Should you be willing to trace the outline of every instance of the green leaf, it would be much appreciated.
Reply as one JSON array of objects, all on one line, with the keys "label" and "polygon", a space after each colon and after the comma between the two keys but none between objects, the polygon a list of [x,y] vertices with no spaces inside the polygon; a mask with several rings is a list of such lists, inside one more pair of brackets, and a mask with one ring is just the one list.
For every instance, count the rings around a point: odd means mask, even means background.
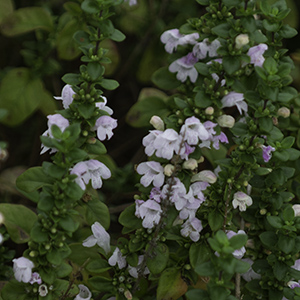
[{"label": "green leaf", "polygon": [[271,75],[275,75],[277,72],[278,71],[277,64],[274,58],[270,57],[269,57],[267,58],[266,58],[263,64],[264,69]]},{"label": "green leaf", "polygon": [[106,148],[103,143],[98,140],[95,140],[97,141],[93,144],[86,144],[85,147],[85,151],[90,154],[100,155],[102,154],[106,154],[107,152]]},{"label": "green leaf", "polygon": [[246,234],[238,234],[234,236],[229,239],[230,246],[235,249],[239,249],[243,247],[246,243],[248,238]]},{"label": "green leaf", "polygon": [[72,217],[67,215],[67,216],[64,217],[60,219],[59,223],[58,223],[62,229],[69,232],[73,232],[77,230],[79,226],[79,222],[74,221]]},{"label": "green leaf", "polygon": [[242,136],[248,133],[248,128],[247,124],[240,122],[236,122],[233,128],[230,129],[233,134],[237,136]]},{"label": "green leaf", "polygon": [[145,127],[150,125],[149,121],[153,115],[156,115],[162,118],[166,117],[169,113],[169,110],[166,104],[163,99],[160,98],[155,96],[151,96],[153,97],[144,98],[136,103],[132,106],[127,114],[126,119],[126,120],[131,126],[136,127]]},{"label": "green leaf", "polygon": [[110,222],[110,214],[108,208],[103,202],[96,198],[93,198],[93,199],[87,202],[86,205],[86,220],[88,224],[90,226],[96,222],[99,222],[106,230],[109,228]]},{"label": "green leaf", "polygon": [[24,284],[15,280],[12,280],[6,284],[1,290],[1,296],[3,299],[4,300],[13,300],[17,299],[20,300],[24,300],[28,299]]},{"label": "green leaf", "polygon": [[225,22],[226,23],[221,23],[221,24],[216,26],[211,29],[213,33],[219,36],[219,37],[226,38],[228,37],[228,33],[231,27],[231,25],[229,23]]},{"label": "green leaf", "polygon": [[9,36],[13,36],[26,33],[38,29],[40,29],[48,31],[52,31],[53,27],[53,23],[52,18],[49,12],[45,9],[41,7],[24,7],[26,8],[21,8],[15,11],[8,15],[2,22],[1,27],[1,31],[4,35]]},{"label": "green leaf", "polygon": [[175,89],[181,85],[181,82],[177,80],[176,75],[177,74],[169,72],[168,67],[163,67],[154,72],[152,76],[152,80],[154,84],[158,87],[162,89],[167,90]]},{"label": "green leaf", "polygon": [[171,299],[177,299],[179,298],[186,293],[187,289],[187,285],[183,279],[182,279],[180,270],[179,270],[175,268],[167,268],[162,274],[159,279],[157,291],[157,295],[156,299],[158,300]]},{"label": "green leaf", "polygon": [[101,76],[104,74],[104,67],[98,62],[89,62],[87,65],[87,71],[92,80],[92,81],[96,81]]},{"label": "green leaf", "polygon": [[271,133],[269,132],[271,131],[273,127],[273,123],[271,118],[267,117],[262,117],[264,118],[259,118],[258,122],[260,130],[263,132],[267,133]]},{"label": "green leaf", "polygon": [[188,300],[200,300],[198,299],[205,300],[210,300],[210,299],[206,291],[199,289],[191,289],[193,290],[189,290],[185,295],[186,296]]},{"label": "green leaf", "polygon": [[66,263],[62,263],[59,267],[55,269],[56,274],[58,278],[63,278],[69,275],[70,275],[73,270],[72,266],[70,266],[70,265]]},{"label": "green leaf", "polygon": [[200,244],[193,243],[190,248],[189,251],[189,256],[190,262],[193,268],[194,268],[199,265],[208,260],[211,252],[208,246],[205,244],[204,243]]},{"label": "green leaf", "polygon": [[62,263],[63,259],[61,253],[62,252],[56,249],[51,249],[53,250],[49,250],[46,256],[47,259],[49,263],[53,264],[54,265],[60,265]]},{"label": "green leaf", "polygon": [[100,9],[97,1],[89,0],[84,0],[81,5],[82,10],[89,14],[93,14],[101,12],[100,11]]},{"label": "green leaf", "polygon": [[88,260],[86,259],[96,260],[100,258],[97,247],[90,247],[90,248],[82,246],[82,243],[73,243],[75,244],[70,244],[71,253],[68,258],[68,260],[70,260],[74,263],[79,266],[81,266]]},{"label": "green leaf", "polygon": [[112,35],[111,34],[109,38],[114,41],[121,42],[124,40],[125,40],[126,36],[120,31],[116,29],[115,29]]},{"label": "green leaf", "polygon": [[108,79],[102,79],[100,83],[100,84],[103,88],[108,90],[112,90],[116,89],[119,85],[119,84],[116,80]]},{"label": "green leaf", "polygon": [[259,235],[259,237],[262,243],[271,249],[272,249],[276,246],[278,239],[276,233],[272,231],[265,231]]},{"label": "green leaf", "polygon": [[201,108],[205,108],[212,104],[212,100],[211,100],[210,96],[203,91],[202,90],[198,92],[197,93],[195,97],[195,106]]},{"label": "green leaf", "polygon": [[226,300],[228,295],[230,294],[230,291],[223,287],[214,285],[208,285],[208,289],[210,298],[210,300]]},{"label": "green leaf", "polygon": [[14,9],[13,2],[12,0],[4,0],[0,1],[0,24],[4,18],[13,12]]},{"label": "green leaf", "polygon": [[119,223],[125,227],[130,228],[133,230],[135,229],[139,229],[141,226],[142,220],[136,217],[135,214],[135,204],[133,204],[125,209],[120,215],[119,219]]},{"label": "green leaf", "polygon": [[99,259],[94,260],[90,260],[88,264],[85,267],[86,270],[91,273],[99,274],[107,271],[108,270],[112,268],[108,263],[106,260],[98,258]]},{"label": "green leaf", "polygon": [[280,35],[284,38],[291,38],[297,35],[297,30],[293,28],[286,24],[284,25],[283,25],[279,32]]},{"label": "green leaf", "polygon": [[26,207],[22,205],[10,204],[2,203],[0,206],[0,211],[4,218],[3,224],[5,225],[6,229],[10,236],[13,241],[18,244],[28,242],[30,239],[30,232],[37,218],[36,214],[32,211]]},{"label": "green leaf", "polygon": [[62,78],[63,81],[68,84],[73,85],[77,85],[82,82],[82,79],[81,79],[79,74],[70,73],[66,73],[68,74],[65,74]]},{"label": "green leaf", "polygon": [[[280,281],[284,279],[287,274],[289,270],[289,268],[285,263],[278,261],[276,261],[274,267],[273,265],[274,274],[276,278],[276,279],[280,280]],[[282,299],[281,297],[280,299]]]},{"label": "green leaf", "polygon": [[41,226],[37,221],[32,228],[30,232],[30,237],[31,235],[32,240],[38,243],[42,243],[47,241],[48,239],[48,235],[46,231],[45,233],[45,229],[41,227]]},{"label": "green leaf", "polygon": [[224,70],[230,75],[231,75],[240,69],[240,62],[239,57],[235,56],[227,56],[223,57],[223,62]]},{"label": "green leaf", "polygon": [[267,216],[267,219],[270,225],[277,229],[282,228],[283,224],[283,223],[280,217],[276,216]]},{"label": "green leaf", "polygon": [[263,25],[266,30],[272,32],[277,32],[279,29],[280,25],[278,23],[274,22],[274,23],[266,19],[263,20]]},{"label": "green leaf", "polygon": [[208,76],[210,74],[209,71],[209,65],[208,65],[205,63],[197,62],[194,67],[195,67],[199,74],[200,74],[204,76]]},{"label": "green leaf", "polygon": [[293,221],[295,217],[295,213],[293,208],[290,206],[288,206],[283,210],[282,215],[284,221],[289,221],[287,222]]},{"label": "green leaf", "polygon": [[285,253],[285,254],[289,254],[290,253],[294,250],[295,250],[295,238],[287,235],[280,235],[278,241],[278,245],[279,249]]},{"label": "green leaf", "polygon": [[0,122],[9,126],[15,126],[20,124],[44,103],[53,101],[53,99],[50,95],[44,88],[41,79],[33,77],[31,71],[26,68],[17,68],[9,71],[2,79],[0,87],[0,107],[3,109],[7,109],[8,113]]},{"label": "green leaf", "polygon": [[221,228],[223,224],[224,218],[222,214],[219,210],[215,209],[216,210],[211,211],[208,216],[208,222],[210,226],[212,231],[216,231]]},{"label": "green leaf", "polygon": [[291,136],[289,136],[285,138],[281,141],[281,146],[283,149],[287,149],[292,147],[295,141],[295,137]]},{"label": "green leaf", "polygon": [[[152,274],[158,274],[162,272],[166,267],[169,259],[169,250],[167,246],[164,244],[160,243],[158,244],[157,244],[153,252],[153,256],[149,257],[147,260],[147,266]],[[146,250],[147,252],[147,247]]]},{"label": "green leaf", "polygon": [[22,190],[29,193],[41,188],[45,185],[48,185],[52,183],[53,179],[46,175],[44,172],[42,167],[32,167],[34,168],[30,168],[23,173],[17,178],[16,183],[17,187]]},{"label": "green leaf", "polygon": [[94,276],[88,279],[89,286],[90,285],[91,285],[93,289],[103,292],[111,292],[114,290],[114,286],[112,284],[112,280],[109,278],[101,276]]}]

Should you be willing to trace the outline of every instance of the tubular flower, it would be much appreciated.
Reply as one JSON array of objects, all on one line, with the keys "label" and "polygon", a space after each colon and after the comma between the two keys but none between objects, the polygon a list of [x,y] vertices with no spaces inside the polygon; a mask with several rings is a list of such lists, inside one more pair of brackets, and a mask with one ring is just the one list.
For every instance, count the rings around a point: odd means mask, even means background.
[{"label": "tubular flower", "polygon": [[248,56],[250,56],[251,62],[252,65],[253,63],[255,67],[256,66],[262,67],[263,63],[264,63],[265,59],[263,56],[264,52],[268,49],[268,46],[265,44],[259,44],[259,45],[252,47],[248,50]]},{"label": "tubular flower", "polygon": [[96,121],[95,126],[91,129],[96,130],[97,130],[97,136],[101,142],[107,138],[109,140],[113,135],[113,134],[112,130],[116,128],[117,126],[117,120],[112,118],[112,117],[104,115],[104,116],[99,117]]},{"label": "tubular flower", "polygon": [[14,275],[17,281],[26,283],[30,282],[30,281],[32,277],[32,270],[34,267],[34,266],[33,262],[28,259],[24,257],[19,257],[21,258],[14,259],[12,260],[14,264],[13,263],[13,267]]},{"label": "tubular flower", "polygon": [[206,38],[201,42],[196,44],[193,49],[193,54],[199,59],[204,59],[208,56],[207,55],[210,57],[214,57],[218,56],[217,51],[220,46],[221,46],[220,42],[216,39],[215,40],[211,42]]},{"label": "tubular flower", "polygon": [[163,185],[164,181],[164,169],[160,164],[160,163],[153,161],[147,161],[149,162],[144,162],[138,165],[137,170],[138,174],[143,175],[140,181],[142,185],[146,187],[150,185],[152,181],[155,187],[160,187]]},{"label": "tubular flower", "polygon": [[110,236],[99,222],[95,222],[91,227],[93,234],[83,241],[83,246],[86,247],[91,247],[97,244],[100,247],[104,250],[107,255],[110,251]]},{"label": "tubular flower", "polygon": [[272,154],[270,153],[275,151],[275,148],[271,146],[266,146],[262,145],[262,153],[264,161],[267,162],[271,159],[272,155]]},{"label": "tubular flower", "polygon": [[160,204],[153,200],[148,200],[139,206],[139,214],[140,216],[143,220],[142,224],[144,228],[152,228],[159,223],[161,216],[162,210]]},{"label": "tubular flower", "polygon": [[242,192],[237,192],[236,194],[235,192],[233,199],[232,204],[234,208],[240,207],[239,208],[239,210],[242,211],[246,211],[247,206],[251,206],[253,202],[251,197],[248,195]]},{"label": "tubular flower", "polygon": [[73,101],[73,95],[77,94],[73,91],[73,90],[71,85],[68,84],[63,87],[61,96],[59,97],[53,97],[57,100],[62,100],[62,102],[64,109],[68,109],[70,105]]},{"label": "tubular flower", "polygon": [[236,106],[240,114],[242,114],[242,111],[247,112],[248,110],[248,106],[246,102],[242,100],[244,100],[244,95],[241,93],[234,92],[232,91],[222,98],[222,100],[221,101],[223,109],[225,107],[231,107]]},{"label": "tubular flower", "polygon": [[118,265],[119,269],[121,269],[125,268],[127,263],[126,260],[126,259],[122,254],[118,247],[117,246],[113,253],[111,257],[109,258],[108,263],[112,266]]},{"label": "tubular flower", "polygon": [[184,223],[180,232],[182,236],[186,237],[190,237],[191,240],[195,242],[196,242],[199,240],[200,236],[200,231],[203,229],[202,224],[200,220],[194,217],[194,218],[189,219]]}]

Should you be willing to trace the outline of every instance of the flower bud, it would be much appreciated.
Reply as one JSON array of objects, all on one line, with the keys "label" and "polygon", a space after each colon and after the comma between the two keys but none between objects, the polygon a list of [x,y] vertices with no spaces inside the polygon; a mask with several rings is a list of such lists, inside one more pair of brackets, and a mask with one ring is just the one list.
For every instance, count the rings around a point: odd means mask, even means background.
[{"label": "flower bud", "polygon": [[205,110],[205,114],[210,115],[212,115],[214,112],[214,108],[212,107],[207,107]]},{"label": "flower bud", "polygon": [[4,217],[2,213],[0,211],[0,225],[4,223]]},{"label": "flower bud", "polygon": [[289,117],[290,115],[290,109],[289,109],[285,107],[282,107],[278,109],[277,114],[277,115],[282,117],[285,118]]},{"label": "flower bud", "polygon": [[199,164],[203,162],[204,162],[205,158],[202,156],[197,160],[198,164]]},{"label": "flower bud", "polygon": [[235,39],[235,45],[237,49],[241,49],[243,46],[248,44],[249,42],[249,36],[246,34],[242,34],[238,35]]},{"label": "flower bud", "polygon": [[183,163],[183,167],[184,169],[193,170],[197,168],[198,166],[197,160],[196,160],[192,158],[189,159]]},{"label": "flower bud", "polygon": [[295,216],[296,217],[300,216],[300,204],[296,204],[292,206],[293,210],[294,210]]},{"label": "flower bud", "polygon": [[235,123],[235,119],[232,116],[228,115],[221,115],[217,120],[218,124],[222,127],[232,128],[233,127]]},{"label": "flower bud", "polygon": [[217,178],[217,177],[212,171],[208,170],[204,170],[200,172],[191,177],[191,182],[201,181],[213,184],[214,183],[216,182]]},{"label": "flower bud", "polygon": [[164,168],[164,174],[167,176],[171,176],[175,170],[175,166],[171,164],[167,164]]},{"label": "flower bud", "polygon": [[151,121],[150,119],[150,124],[156,129],[162,131],[164,130],[164,123],[162,119],[158,116],[152,116]]}]

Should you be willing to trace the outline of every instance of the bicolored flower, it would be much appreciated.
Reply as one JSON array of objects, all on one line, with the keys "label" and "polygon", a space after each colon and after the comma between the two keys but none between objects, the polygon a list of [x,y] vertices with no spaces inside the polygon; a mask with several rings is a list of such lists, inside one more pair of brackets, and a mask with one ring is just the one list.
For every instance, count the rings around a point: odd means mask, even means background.
[{"label": "bicolored flower", "polygon": [[264,63],[265,59],[263,55],[264,53],[268,48],[269,47],[265,44],[259,44],[259,45],[252,47],[249,49],[247,55],[250,56],[251,61],[250,63],[255,65],[253,66],[257,66],[262,67],[263,63]]},{"label": "bicolored flower", "polygon": [[200,220],[194,217],[195,218],[188,219],[182,226],[182,228],[180,232],[182,236],[186,237],[190,237],[191,240],[195,242],[197,242],[198,241],[200,237],[200,233],[203,228]]},{"label": "bicolored flower", "polygon": [[53,97],[57,100],[62,100],[62,102],[64,109],[68,109],[70,105],[73,101],[73,95],[77,94],[73,91],[73,90],[71,85],[68,84],[63,87],[61,96],[59,97]]},{"label": "bicolored flower", "polygon": [[234,194],[233,200],[232,202],[233,208],[235,208],[239,207],[239,210],[242,211],[246,211],[246,209],[247,207],[252,205],[253,202],[251,197],[248,195],[244,193],[239,191]]},{"label": "bicolored flower", "polygon": [[197,62],[198,61],[197,57],[194,56],[193,53],[189,53],[189,54],[183,57],[172,62],[170,66],[169,67],[169,71],[173,73],[177,73],[176,77],[179,81],[184,82],[186,81],[189,76],[191,82],[195,83],[197,79],[198,75],[198,73],[194,66]]},{"label": "bicolored flower", "polygon": [[92,294],[89,289],[85,285],[79,284],[78,286],[80,291],[78,295],[77,294],[75,298],[73,299],[75,300],[90,300],[92,296]]},{"label": "bicolored flower", "polygon": [[146,187],[150,185],[153,182],[154,187],[160,187],[163,185],[165,176],[164,173],[164,168],[158,162],[154,161],[147,161],[149,162],[144,162],[139,164],[137,168],[137,170],[138,174],[143,175],[140,181],[142,185]]},{"label": "bicolored flower", "polygon": [[32,276],[32,270],[34,267],[34,263],[28,259],[24,257],[21,257],[19,258],[11,260],[13,261],[13,267],[14,275],[17,281],[27,283],[31,280]]},{"label": "bicolored flower", "polygon": [[248,110],[248,106],[246,102],[244,100],[244,96],[242,93],[232,92],[234,91],[230,92],[225,96],[223,97],[221,101],[222,105],[222,108],[227,107],[231,107],[236,106],[240,114],[242,114],[242,111],[247,112]]},{"label": "bicolored flower", "polygon": [[92,247],[97,244],[100,247],[104,250],[107,255],[110,251],[110,236],[99,222],[95,222],[91,227],[91,229],[93,234],[83,241],[82,245],[85,247]]},{"label": "bicolored flower", "polygon": [[97,136],[100,141],[102,141],[106,139],[107,137],[108,141],[113,135],[113,131],[111,131],[117,127],[117,120],[112,118],[112,117],[104,115],[104,116],[99,117],[96,121],[95,125],[92,129],[97,131]]},{"label": "bicolored flower", "polygon": [[262,153],[264,161],[267,162],[271,159],[272,155],[271,153],[275,151],[276,149],[274,147],[270,146],[266,146],[262,145]]},{"label": "bicolored flower", "polygon": [[98,189],[102,187],[102,178],[107,179],[111,177],[111,173],[109,169],[101,162],[97,160],[87,160],[89,161],[85,161],[77,163],[71,170],[70,174],[74,174],[78,176],[75,178],[75,182],[79,185],[82,190],[86,190],[86,186],[89,182],[91,180],[92,187],[95,189]]},{"label": "bicolored flower", "polygon": [[193,54],[199,59],[204,59],[208,56],[207,55],[210,57],[214,57],[218,56],[217,49],[221,46],[220,42],[216,39],[214,41],[210,42],[209,39],[205,38],[202,42],[197,43],[193,48]]},{"label": "bicolored flower", "polygon": [[40,273],[34,272],[33,272],[30,280],[29,283],[32,284],[36,283],[40,285],[42,282],[42,280],[39,274]]}]

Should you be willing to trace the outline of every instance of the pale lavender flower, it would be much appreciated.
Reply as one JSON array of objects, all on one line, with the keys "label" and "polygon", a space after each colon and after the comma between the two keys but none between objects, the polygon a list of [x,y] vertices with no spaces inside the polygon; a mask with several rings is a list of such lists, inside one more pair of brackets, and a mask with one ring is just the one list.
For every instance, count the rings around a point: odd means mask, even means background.
[{"label": "pale lavender flower", "polygon": [[161,191],[158,187],[154,187],[154,189],[153,187],[150,193],[150,199],[153,200],[154,200],[159,203],[161,202]]},{"label": "pale lavender flower", "polygon": [[247,55],[250,56],[251,60],[250,64],[254,64],[254,66],[257,66],[262,67],[263,64],[265,59],[263,55],[266,50],[268,49],[268,46],[265,44],[259,44],[259,45],[252,47],[249,49]]},{"label": "pale lavender flower", "polygon": [[39,274],[40,273],[34,272],[33,272],[30,280],[29,283],[32,284],[36,283],[40,285],[42,282],[42,280]]},{"label": "pale lavender flower", "polygon": [[156,150],[156,156],[159,157],[167,159],[171,159],[173,157],[174,153],[178,154],[180,149],[181,139],[182,137],[173,129],[166,129],[165,131],[157,136],[153,143],[153,146]]},{"label": "pale lavender flower", "polygon": [[78,286],[80,291],[79,294],[78,293],[74,299],[75,300],[90,300],[92,296],[92,294],[89,289],[85,285],[79,284]]},{"label": "pale lavender flower", "polygon": [[247,112],[248,110],[248,106],[246,102],[244,100],[244,96],[242,93],[232,92],[234,91],[230,92],[225,96],[223,97],[221,101],[222,105],[222,108],[227,107],[231,107],[236,106],[240,114],[242,114],[242,111]]},{"label": "pale lavender flower", "polygon": [[207,57],[207,55],[210,57],[214,57],[218,56],[217,51],[218,49],[221,45],[219,41],[217,39],[211,42],[208,41],[210,40],[206,38],[201,42],[197,43],[193,48],[193,54],[199,59],[203,59]]},{"label": "pale lavender flower", "polygon": [[158,162],[154,161],[147,161],[149,162],[144,162],[139,164],[137,168],[137,170],[138,174],[143,175],[140,181],[142,185],[146,187],[150,185],[152,181],[155,187],[160,187],[163,185],[164,181],[164,170],[162,166]]},{"label": "pale lavender flower", "polygon": [[[219,80],[219,76],[215,73],[212,73],[211,75],[212,77],[216,82],[216,84]],[[226,80],[224,79],[222,79],[220,84],[222,88],[226,83]]]},{"label": "pale lavender flower", "polygon": [[62,102],[64,109],[68,109],[70,104],[73,102],[73,95],[77,94],[73,91],[73,90],[71,85],[68,84],[63,87],[61,96],[59,97],[53,97],[57,100],[62,100]]},{"label": "pale lavender flower", "polygon": [[294,268],[296,270],[300,271],[300,259],[297,259],[294,264],[294,265],[290,267]]},{"label": "pale lavender flower", "polygon": [[201,201],[195,198],[193,202],[187,202],[187,204],[181,209],[179,213],[179,217],[181,220],[185,220],[189,218],[190,219],[194,218],[198,209],[201,205]]},{"label": "pale lavender flower", "polygon": [[125,268],[127,263],[126,261],[126,257],[122,255],[122,254],[118,247],[116,247],[112,255],[109,259],[108,261],[109,265],[113,266],[118,265],[119,269],[121,269]]},{"label": "pale lavender flower", "polygon": [[128,2],[129,6],[137,5],[137,0],[125,0],[123,1]]},{"label": "pale lavender flower", "polygon": [[97,244],[98,246],[104,250],[107,255],[110,251],[110,236],[99,222],[95,222],[91,227],[92,232],[93,234],[83,241],[82,245],[85,247],[92,247]]},{"label": "pale lavender flower", "polygon": [[140,207],[145,201],[137,199],[135,201],[135,216],[139,218],[141,218],[140,211]]},{"label": "pale lavender flower", "polygon": [[199,119],[193,116],[191,117],[186,119],[184,125],[182,125],[180,132],[180,134],[184,137],[184,141],[185,141],[190,145],[197,145],[200,139],[201,140],[207,140],[210,136],[209,132],[207,130],[204,125],[204,124],[201,123]]},{"label": "pale lavender flower", "polygon": [[194,53],[189,53],[189,54],[183,57],[172,62],[170,66],[169,67],[169,71],[173,73],[177,73],[176,77],[179,81],[183,82],[187,80],[187,77],[189,77],[191,82],[196,82],[198,75],[198,73],[194,66],[197,63],[198,59],[192,54]]},{"label": "pale lavender flower", "polygon": [[162,210],[160,204],[153,200],[148,200],[139,206],[139,214],[142,219],[143,219],[142,224],[144,228],[152,228],[159,223],[161,216]]},{"label": "pale lavender flower", "polygon": [[148,135],[143,138],[142,143],[145,147],[145,153],[149,156],[153,155],[156,150],[156,149],[154,146],[154,142],[157,138],[157,137],[163,133],[163,131],[155,130],[151,130]]},{"label": "pale lavender flower", "polygon": [[295,281],[290,281],[286,284],[292,289],[293,289],[297,287],[297,288],[300,287],[300,283]]},{"label": "pale lavender flower", "polygon": [[239,210],[242,211],[246,211],[246,209],[247,207],[252,205],[253,202],[251,197],[248,195],[240,191],[234,194],[232,204],[234,209],[235,208],[239,207]]},{"label": "pale lavender flower", "polygon": [[191,240],[195,242],[197,242],[198,241],[200,237],[200,233],[203,228],[200,220],[194,217],[195,218],[188,219],[182,226],[182,228],[180,232],[182,236],[186,237],[190,237]]},{"label": "pale lavender flower", "polygon": [[113,135],[113,134],[112,130],[117,127],[117,120],[112,118],[112,117],[104,115],[104,116],[99,117],[96,121],[95,126],[91,129],[96,130],[97,130],[97,136],[101,142],[107,138],[109,140]]},{"label": "pale lavender flower", "polygon": [[270,153],[275,151],[275,148],[271,146],[266,146],[262,145],[262,151],[263,159],[266,163],[267,162],[271,159],[272,155],[272,154]]},{"label": "pale lavender flower", "polygon": [[254,261],[249,258],[245,258],[241,260],[250,264],[250,266],[249,270],[245,273],[241,274],[241,275],[244,280],[248,282],[255,279],[260,279],[261,277],[261,275],[257,273],[252,269],[253,262]]},{"label": "pale lavender flower", "polygon": [[[243,257],[246,252],[246,250],[244,246],[242,248],[234,250],[234,252],[232,253],[235,258],[240,259]],[[239,230],[237,233],[233,231],[229,230],[225,232],[227,233],[226,234],[228,238],[229,239],[236,235],[242,234],[246,235],[246,234],[243,230]]]},{"label": "pale lavender flower", "polygon": [[179,30],[177,29],[166,30],[160,37],[161,42],[165,44],[165,48],[166,52],[171,53],[175,50],[176,50],[178,45],[193,44],[195,44],[197,39],[199,38],[199,34],[198,33],[194,33],[186,35],[180,34]]},{"label": "pale lavender flower", "polygon": [[106,107],[107,99],[107,98],[103,96],[100,97],[103,99],[103,102],[97,102],[95,103],[96,107],[97,107],[102,110],[106,112],[110,115],[114,114],[113,113],[113,110],[107,106]]},{"label": "pale lavender flower", "polygon": [[21,257],[19,258],[11,260],[13,261],[13,267],[14,275],[17,281],[27,283],[31,280],[32,276],[32,270],[34,267],[34,263],[28,259],[24,257]]},{"label": "pale lavender flower", "polygon": [[[128,271],[131,276],[137,279],[138,277],[138,272],[139,268],[142,264],[144,260],[144,255],[140,255],[138,258],[138,263],[137,267],[133,267],[129,265],[128,266]],[[146,267],[145,266],[143,273],[143,275],[146,275],[150,273],[150,270]]]},{"label": "pale lavender flower", "polygon": [[213,136],[212,139],[213,147],[217,150],[219,150],[220,146],[219,147],[219,142],[224,143],[229,143],[227,136],[226,137],[225,133],[221,132],[220,135],[217,136]]},{"label": "pale lavender flower", "polygon": [[[49,115],[47,116],[48,120],[48,128],[42,135],[47,137],[54,138],[52,132],[52,126],[55,125],[59,127],[62,133],[69,125],[69,121],[61,115],[59,114],[55,114],[53,115]],[[42,148],[40,154],[42,154],[49,150],[50,148],[47,147],[42,144],[41,146]],[[52,148],[50,153],[54,153],[58,151],[56,150],[58,149]]]},{"label": "pale lavender flower", "polygon": [[102,187],[102,178],[106,179],[110,178],[111,174],[110,170],[101,162],[97,160],[87,160],[89,161],[85,161],[77,163],[71,170],[70,174],[74,174],[78,176],[75,178],[75,182],[79,185],[82,190],[86,190],[86,185],[91,179],[92,186],[94,189],[98,189]]},{"label": "pale lavender flower", "polygon": [[188,158],[189,154],[193,153],[195,149],[196,148],[189,145],[189,144],[185,142],[184,144],[184,148],[179,152],[181,153],[179,153],[181,158],[187,160],[188,160]]}]

